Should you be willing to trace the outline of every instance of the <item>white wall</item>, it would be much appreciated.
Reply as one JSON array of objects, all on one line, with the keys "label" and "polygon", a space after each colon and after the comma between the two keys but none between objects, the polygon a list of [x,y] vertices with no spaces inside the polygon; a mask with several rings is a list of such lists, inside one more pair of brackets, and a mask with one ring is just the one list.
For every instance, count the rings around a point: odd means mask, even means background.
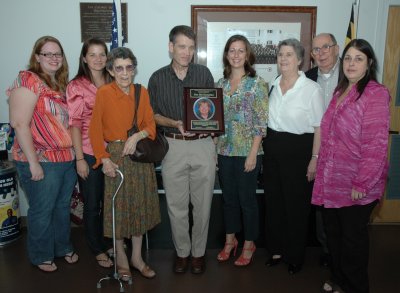
[{"label": "white wall", "polygon": [[[191,4],[202,5],[266,5],[317,6],[317,32],[331,32],[337,37],[339,45],[343,46],[348,23],[352,0],[252,0],[199,0],[195,1],[169,0],[151,0],[143,1],[121,0],[128,3],[128,21],[129,43],[125,45],[130,47],[138,58],[138,73],[135,81],[146,85],[152,72],[169,62],[167,47],[169,30],[176,24],[191,24]],[[0,59],[1,68],[0,75],[0,122],[8,122],[8,106],[5,91],[17,75],[18,71],[25,68],[34,42],[39,37],[47,34],[56,36],[62,42],[70,67],[70,77],[76,74],[78,63],[78,58],[81,46],[80,37],[80,26],[79,1],[75,0],[12,0],[0,11],[0,37],[2,41]],[[379,6],[386,2],[396,2],[400,5],[400,0],[361,0],[360,6],[359,29],[358,37],[367,39],[375,47],[378,33],[377,28],[380,23],[387,23],[385,19],[378,19]],[[111,2],[111,0],[84,0],[81,2]],[[379,60],[382,65],[384,60]]]},{"label": "white wall", "polygon": [[[128,3],[128,24],[129,42],[125,45],[132,49],[138,59],[138,71],[135,81],[147,85],[149,77],[154,71],[170,62],[167,47],[169,30],[177,24],[191,25],[191,5],[261,5],[292,6],[317,6],[317,22],[316,33],[325,32],[334,33],[341,48],[344,42],[350,15],[351,5],[355,0],[210,0],[185,1],[179,0],[148,0],[143,2],[136,0],[121,0]],[[81,47],[80,36],[80,17],[78,0],[13,0],[6,3],[0,11],[0,31],[1,47],[0,62],[1,66],[0,75],[0,122],[8,122],[9,117],[7,97],[5,91],[15,78],[19,70],[26,68],[33,44],[41,35],[53,35],[60,40],[64,48],[70,68],[70,77],[74,76],[78,67],[78,59]],[[383,64],[383,58],[388,5],[393,4],[400,5],[400,0],[360,0],[360,6],[358,38],[367,39],[376,50],[380,65]],[[82,0],[82,2],[112,2],[112,0]]]}]

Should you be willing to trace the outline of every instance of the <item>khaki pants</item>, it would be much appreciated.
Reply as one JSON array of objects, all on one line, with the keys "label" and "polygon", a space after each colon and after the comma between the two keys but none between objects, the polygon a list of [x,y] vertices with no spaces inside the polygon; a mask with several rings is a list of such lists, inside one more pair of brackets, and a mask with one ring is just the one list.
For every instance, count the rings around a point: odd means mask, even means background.
[{"label": "khaki pants", "polygon": [[[166,197],[174,244],[179,257],[186,257],[190,255],[197,257],[203,256],[206,248],[211,205],[213,193],[216,167],[216,160],[215,146],[211,138],[207,138],[188,141],[167,138],[169,143],[169,150],[162,163],[162,173],[163,183],[166,193]],[[193,219],[192,236],[190,239],[189,230],[189,203],[193,204]]]}]

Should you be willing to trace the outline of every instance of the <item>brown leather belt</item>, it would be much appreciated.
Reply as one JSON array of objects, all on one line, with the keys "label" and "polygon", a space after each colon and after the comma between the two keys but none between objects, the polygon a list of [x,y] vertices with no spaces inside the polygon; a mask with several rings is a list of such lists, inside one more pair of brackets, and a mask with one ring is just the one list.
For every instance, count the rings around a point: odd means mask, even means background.
[{"label": "brown leather belt", "polygon": [[195,134],[194,136],[183,136],[182,134],[170,133],[164,133],[164,136],[175,139],[181,140],[185,140],[189,141],[196,140],[204,138],[208,137],[206,136],[199,137],[199,134]]}]

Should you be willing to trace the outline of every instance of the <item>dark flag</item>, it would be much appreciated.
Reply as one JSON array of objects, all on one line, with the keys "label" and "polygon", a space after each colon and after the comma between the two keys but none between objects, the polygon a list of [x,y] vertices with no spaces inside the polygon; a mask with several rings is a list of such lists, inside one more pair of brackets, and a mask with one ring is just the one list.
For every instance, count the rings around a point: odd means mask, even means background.
[{"label": "dark flag", "polygon": [[350,19],[346,36],[345,42],[345,46],[352,40],[356,38],[355,30],[354,19],[354,5],[352,5],[351,15]]}]

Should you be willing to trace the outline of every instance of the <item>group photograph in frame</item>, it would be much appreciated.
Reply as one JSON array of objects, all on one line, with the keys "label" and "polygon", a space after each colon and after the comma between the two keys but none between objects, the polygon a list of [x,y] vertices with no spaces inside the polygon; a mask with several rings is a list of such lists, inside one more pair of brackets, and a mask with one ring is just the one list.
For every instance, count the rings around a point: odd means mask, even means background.
[{"label": "group photograph in frame", "polygon": [[221,88],[196,88],[184,87],[184,127],[185,131],[192,133],[205,134],[212,133],[217,134],[221,134],[225,133],[223,106],[223,96]]},{"label": "group photograph in frame", "polygon": [[191,21],[192,27],[197,35],[197,50],[195,56],[195,62],[207,66],[210,70],[215,80],[219,80],[222,76],[223,70],[222,58],[224,47],[228,38],[233,35],[238,34],[244,35],[249,41],[256,56],[256,62],[254,67],[259,75],[270,84],[278,76],[278,71],[276,62],[277,46],[280,41],[290,38],[297,38],[305,48],[305,57],[301,70],[305,71],[311,68],[311,54],[312,38],[315,36],[317,7],[313,6],[259,6],[191,5]]}]

